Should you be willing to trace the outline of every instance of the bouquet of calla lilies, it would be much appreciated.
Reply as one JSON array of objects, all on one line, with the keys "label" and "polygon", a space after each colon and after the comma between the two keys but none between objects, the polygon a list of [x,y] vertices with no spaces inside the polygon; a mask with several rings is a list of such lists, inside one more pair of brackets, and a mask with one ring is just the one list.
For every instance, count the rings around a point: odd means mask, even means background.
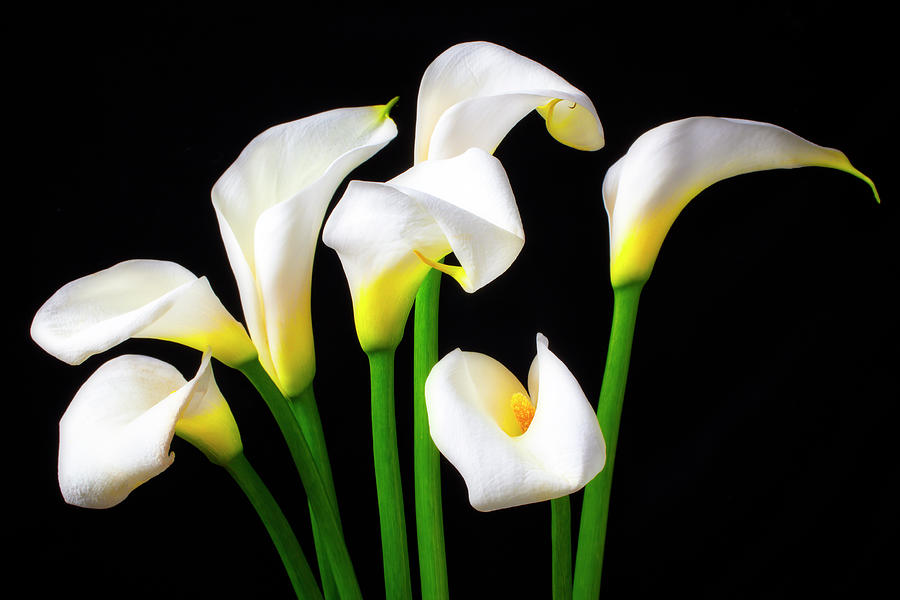
[{"label": "bouquet of calla lilies", "polygon": [[[345,540],[340,507],[313,388],[316,369],[311,298],[313,260],[319,241],[338,254],[348,284],[358,342],[369,361],[373,454],[386,598],[449,598],[442,511],[440,455],[460,471],[474,510],[493,511],[549,500],[553,599],[598,598],[613,467],[639,299],[670,227],[690,200],[717,181],[755,171],[812,166],[835,168],[867,182],[878,201],[876,187],[841,151],[817,145],[777,125],[740,119],[699,116],[666,123],[644,133],[598,177],[609,222],[609,271],[614,307],[600,398],[594,405],[544,335],[536,331],[532,365],[510,365],[464,346],[438,357],[438,300],[443,273],[472,294],[502,275],[517,258],[527,239],[515,195],[503,165],[493,154],[510,129],[535,110],[553,138],[576,151],[600,151],[605,142],[597,110],[588,95],[537,62],[490,42],[454,45],[435,59],[423,74],[417,100],[413,165],[384,181],[351,181],[329,214],[332,197],[351,172],[391,142],[398,132],[390,113],[396,99],[383,105],[336,109],[272,127],[254,138],[212,187],[212,204],[243,307],[243,321],[228,313],[208,280],[171,261],[127,260],[64,285],[39,308],[31,326],[32,339],[51,355],[74,366],[133,337],[177,342],[197,350],[197,373],[184,374],[166,362],[138,354],[113,357],[85,380],[59,422],[58,480],[64,501],[87,508],[110,508],[174,463],[170,445],[176,434],[229,472],[255,508],[279,554],[298,598],[353,599],[363,596]],[[246,457],[238,424],[214,376],[214,367],[240,370],[255,387],[281,431],[307,498],[314,548],[302,548],[286,516]],[[395,353],[404,335],[413,335],[413,432],[398,432],[394,394]],[[418,582],[413,583],[403,483],[414,490]],[[402,481],[397,447],[400,433],[414,438],[414,486]],[[573,515],[568,496],[582,492],[580,515]],[[527,371],[527,382],[512,374]]]}]

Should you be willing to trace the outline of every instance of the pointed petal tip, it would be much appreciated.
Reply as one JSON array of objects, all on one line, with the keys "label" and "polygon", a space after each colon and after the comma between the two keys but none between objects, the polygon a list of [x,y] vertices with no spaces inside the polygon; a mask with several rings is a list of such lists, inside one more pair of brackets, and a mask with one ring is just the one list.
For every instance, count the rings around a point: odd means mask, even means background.
[{"label": "pointed petal tip", "polygon": [[390,118],[390,112],[394,106],[399,102],[399,96],[396,96],[383,106],[383,118]]}]

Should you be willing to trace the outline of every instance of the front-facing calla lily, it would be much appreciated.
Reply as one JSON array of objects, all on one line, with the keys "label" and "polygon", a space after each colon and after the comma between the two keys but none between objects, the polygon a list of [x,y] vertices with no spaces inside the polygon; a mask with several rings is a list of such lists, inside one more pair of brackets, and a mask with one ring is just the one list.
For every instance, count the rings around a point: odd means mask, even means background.
[{"label": "front-facing calla lily", "polygon": [[66,284],[50,297],[36,313],[31,328],[31,336],[45,351],[69,364],[79,364],[90,356],[107,350],[131,337],[159,339],[178,342],[202,351],[208,348],[215,358],[234,368],[256,357],[256,350],[242,325],[233,318],[212,290],[206,277],[199,278],[185,268],[173,262],[153,260],[129,260]]},{"label": "front-facing calla lily", "polygon": [[466,482],[472,506],[482,512],[558,498],[579,490],[602,470],[606,459],[605,443],[595,415],[578,382],[562,362],[549,350],[547,339],[538,333],[536,355],[528,374],[528,390],[499,362],[484,354],[454,350],[435,365],[424,384],[431,436],[438,449],[459,471]]},{"label": "front-facing calla lily", "polygon": [[[358,337],[365,352],[395,348],[402,337],[404,325],[419,287],[431,267],[439,268],[454,277],[467,292],[474,292],[501,274],[511,265],[524,244],[524,234],[517,206],[505,172],[499,161],[484,150],[472,149],[452,159],[425,161],[386,183],[352,181],[324,227],[322,241],[338,253],[349,283]],[[436,262],[451,252],[455,254],[461,266],[442,265]]]},{"label": "front-facing calla lily", "polygon": [[242,452],[242,444],[236,423],[213,378],[209,355],[205,354],[196,376],[188,383],[172,365],[146,356],[124,355],[111,360],[100,367],[80,388],[61,419],[58,471],[60,489],[66,502],[86,508],[108,508],[123,501],[132,490],[169,467],[175,459],[169,449],[173,436],[177,434],[199,448],[214,463],[224,465]]},{"label": "front-facing calla lily", "polygon": [[252,140],[216,183],[212,191],[212,199],[226,251],[236,279],[249,332],[258,351],[261,364],[284,392],[294,396],[307,388],[312,381],[315,369],[310,302],[311,277],[315,248],[325,211],[337,187],[350,171],[372,156],[397,135],[396,125],[388,116],[390,105],[337,109],[270,128]]},{"label": "front-facing calla lily", "polygon": [[846,156],[838,150],[816,145],[776,125],[746,120],[710,117],[694,117],[664,124],[641,135],[624,156],[609,169],[603,183],[603,198],[609,218],[610,238],[610,272],[613,288],[647,281],[665,236],[676,218],[691,199],[715,182],[741,174],[770,169],[818,166],[841,170],[865,180],[879,198],[871,180],[851,165]]},{"label": "front-facing calla lily", "polygon": [[470,42],[456,45],[445,51],[430,64],[423,76],[418,95],[414,162],[452,157],[474,147],[492,153],[513,126],[535,108],[545,120],[549,133],[561,143],[580,150],[596,150],[604,146],[603,130],[596,110],[588,97],[557,74],[538,63],[501,46],[487,42]]}]

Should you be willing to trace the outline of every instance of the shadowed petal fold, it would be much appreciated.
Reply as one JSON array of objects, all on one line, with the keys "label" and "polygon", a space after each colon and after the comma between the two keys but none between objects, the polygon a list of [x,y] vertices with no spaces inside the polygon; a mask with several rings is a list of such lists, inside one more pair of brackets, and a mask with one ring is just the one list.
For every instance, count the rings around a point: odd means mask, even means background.
[{"label": "shadowed petal fold", "polygon": [[66,284],[45,302],[35,315],[31,328],[31,337],[48,353],[70,364],[79,364],[92,355],[105,351],[131,337],[160,339],[177,342],[203,351],[208,347],[217,359],[231,366],[237,366],[255,357],[256,352],[243,326],[231,316],[211,289],[205,276],[200,278],[176,263],[153,260],[130,260]]},{"label": "shadowed petal fold", "polygon": [[239,433],[231,413],[214,382],[208,354],[205,354],[196,376],[189,383],[169,364],[146,356],[124,355],[102,365],[80,388],[61,419],[58,470],[60,489],[66,502],[88,508],[108,508],[123,501],[132,490],[163,471],[174,462],[174,455],[168,449],[181,421],[189,431],[184,437],[199,447],[213,460],[227,462],[242,450]]},{"label": "shadowed petal fold", "polygon": [[854,168],[842,152],[814,144],[785,129],[772,124],[745,120],[713,117],[694,117],[664,124],[640,136],[624,156],[609,169],[603,183],[603,196],[610,225],[611,279],[614,287],[646,280],[649,276],[665,236],[676,218],[691,199],[715,182],[741,174],[770,169],[812,166],[829,167],[847,172],[866,181],[878,195],[870,179]]},{"label": "shadowed petal fold", "polygon": [[[546,338],[538,333],[536,355],[529,373],[530,398],[517,378],[499,362],[484,354],[455,350],[439,361],[426,380],[425,391],[430,429],[433,441],[442,454],[454,465],[466,481],[470,502],[477,510],[488,511],[557,498],[576,491],[585,485],[604,467],[606,454],[605,443],[594,413],[578,383],[562,362],[549,350]],[[523,403],[531,416],[524,421],[518,409]]]},{"label": "shadowed petal fold", "polygon": [[[524,235],[515,199],[502,166],[498,160],[482,150],[473,149],[452,159],[423,162],[386,183],[352,181],[330,216],[323,230],[323,242],[338,253],[350,287],[357,330],[363,349],[367,351],[396,347],[418,288],[431,266],[449,272],[468,293],[479,289],[501,274],[511,265],[524,244]],[[440,265],[436,262],[451,252],[455,254],[461,266]]]},{"label": "shadowed petal fold", "polygon": [[333,110],[270,128],[252,140],[212,188],[212,199],[227,254],[236,278],[248,328],[259,353],[260,361],[282,390],[290,394],[300,393],[311,383],[314,373],[314,354],[310,308],[310,287],[314,255],[320,228],[329,203],[337,187],[352,170],[371,157],[397,135],[396,125],[388,116],[388,105]]},{"label": "shadowed petal fold", "polygon": [[596,150],[604,146],[603,131],[596,110],[588,97],[557,74],[538,63],[501,46],[487,42],[469,42],[453,46],[436,58],[425,71],[420,85],[417,106],[415,162],[453,157],[474,146],[492,153],[512,127],[535,108],[546,121],[548,132],[560,142],[580,150]]}]

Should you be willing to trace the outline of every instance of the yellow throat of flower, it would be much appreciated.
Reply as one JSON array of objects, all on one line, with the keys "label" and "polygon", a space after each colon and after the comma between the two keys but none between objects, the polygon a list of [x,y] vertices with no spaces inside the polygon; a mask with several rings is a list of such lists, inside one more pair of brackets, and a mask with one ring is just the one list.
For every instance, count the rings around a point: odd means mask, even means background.
[{"label": "yellow throat of flower", "polygon": [[510,399],[510,405],[523,434],[527,431],[530,426],[535,414],[535,408],[528,397],[520,392],[515,392]]}]

